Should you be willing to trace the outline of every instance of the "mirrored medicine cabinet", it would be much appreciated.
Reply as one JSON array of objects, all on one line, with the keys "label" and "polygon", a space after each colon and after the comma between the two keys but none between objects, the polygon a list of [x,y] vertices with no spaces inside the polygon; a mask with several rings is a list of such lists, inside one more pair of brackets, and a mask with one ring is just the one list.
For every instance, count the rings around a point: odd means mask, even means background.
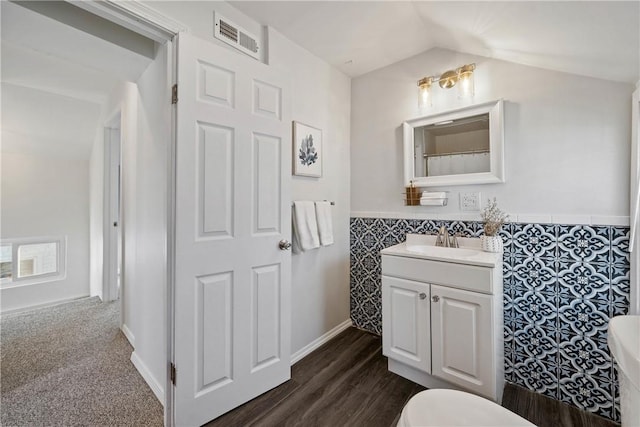
[{"label": "mirrored medicine cabinet", "polygon": [[499,100],[414,119],[404,122],[403,127],[405,185],[409,186],[412,182],[414,186],[420,187],[496,183],[504,182],[504,156],[503,101]]}]

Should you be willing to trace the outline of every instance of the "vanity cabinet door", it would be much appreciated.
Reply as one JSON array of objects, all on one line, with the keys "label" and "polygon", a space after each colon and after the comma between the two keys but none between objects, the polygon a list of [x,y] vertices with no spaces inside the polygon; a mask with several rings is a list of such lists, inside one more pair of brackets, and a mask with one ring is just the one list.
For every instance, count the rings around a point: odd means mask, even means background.
[{"label": "vanity cabinet door", "polygon": [[388,357],[425,372],[431,373],[430,334],[430,301],[429,284],[386,276],[382,276],[383,354]]},{"label": "vanity cabinet door", "polygon": [[476,393],[495,399],[495,382],[496,374],[493,362],[493,353],[494,333],[492,325],[492,296],[435,285],[431,285],[432,352],[432,374]]}]

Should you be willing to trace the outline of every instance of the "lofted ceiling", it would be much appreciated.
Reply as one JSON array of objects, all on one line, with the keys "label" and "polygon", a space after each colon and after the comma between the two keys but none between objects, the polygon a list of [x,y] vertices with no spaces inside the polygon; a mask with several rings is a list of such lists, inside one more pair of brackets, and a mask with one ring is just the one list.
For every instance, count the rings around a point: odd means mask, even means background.
[{"label": "lofted ceiling", "polygon": [[621,82],[636,83],[640,78],[640,2],[634,1],[231,1],[232,5],[261,24],[271,26],[287,37],[352,77],[358,76],[437,47],[549,69]]},{"label": "lofted ceiling", "polygon": [[[629,83],[640,81],[640,1],[634,1],[352,1],[231,1],[233,6],[263,25],[270,25],[289,38],[350,76],[358,76],[437,47],[565,72]],[[154,50],[153,42],[94,16],[68,3],[53,1],[1,2],[2,133],[4,150],[9,143],[36,145],[88,155],[99,124],[102,105],[116,86],[125,81],[136,81],[151,61]],[[442,70],[425,70],[426,74]]]},{"label": "lofted ceiling", "polygon": [[[115,87],[126,81],[136,81],[151,62],[154,49],[153,42],[118,28],[107,22],[88,21],[83,10],[64,2],[30,2],[28,4],[0,1],[1,15],[2,149],[38,151],[88,158],[98,129],[102,126],[101,119],[102,107]],[[75,26],[73,20],[91,23],[92,29],[100,28],[103,34],[93,34],[93,30]],[[120,44],[109,38],[108,33],[119,35]]]}]

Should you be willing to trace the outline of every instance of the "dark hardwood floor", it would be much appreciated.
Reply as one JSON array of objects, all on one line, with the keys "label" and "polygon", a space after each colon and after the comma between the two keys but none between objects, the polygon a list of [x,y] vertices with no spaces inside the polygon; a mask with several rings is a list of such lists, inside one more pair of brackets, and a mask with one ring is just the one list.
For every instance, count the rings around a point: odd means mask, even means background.
[{"label": "dark hardwood floor", "polygon": [[[293,366],[291,380],[207,424],[208,427],[273,426],[336,427],[347,426],[388,427],[395,426],[403,407],[410,398],[425,388],[387,371],[387,359],[381,353],[381,337],[351,327]],[[580,427],[613,427],[615,423],[513,385],[508,385],[505,389],[503,405],[541,427],[553,426]]]},{"label": "dark hardwood floor", "polygon": [[293,366],[291,380],[211,422],[206,426],[335,426],[371,426],[390,427],[398,417],[400,411],[409,398],[425,388],[387,371],[387,359],[381,355],[381,337],[354,328],[350,328]]},{"label": "dark hardwood floor", "polygon": [[504,390],[502,406],[522,416],[540,427],[554,427],[558,426],[571,427],[619,427],[619,424],[591,413],[579,409],[554,399],[547,397],[512,384],[507,383]]}]

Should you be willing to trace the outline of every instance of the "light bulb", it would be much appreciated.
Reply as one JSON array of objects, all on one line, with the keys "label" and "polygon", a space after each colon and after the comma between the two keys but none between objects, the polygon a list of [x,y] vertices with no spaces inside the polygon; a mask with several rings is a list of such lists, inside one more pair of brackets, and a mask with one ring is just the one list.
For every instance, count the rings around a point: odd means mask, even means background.
[{"label": "light bulb", "polygon": [[418,105],[420,109],[425,109],[423,108],[431,107],[432,103],[431,96],[431,87],[432,79],[433,78],[430,77],[421,79],[418,83],[419,88],[418,95]]},{"label": "light bulb", "polygon": [[475,68],[475,63],[470,65],[465,65],[459,69],[458,82],[459,98],[472,98],[474,95],[474,80],[473,71]]}]

